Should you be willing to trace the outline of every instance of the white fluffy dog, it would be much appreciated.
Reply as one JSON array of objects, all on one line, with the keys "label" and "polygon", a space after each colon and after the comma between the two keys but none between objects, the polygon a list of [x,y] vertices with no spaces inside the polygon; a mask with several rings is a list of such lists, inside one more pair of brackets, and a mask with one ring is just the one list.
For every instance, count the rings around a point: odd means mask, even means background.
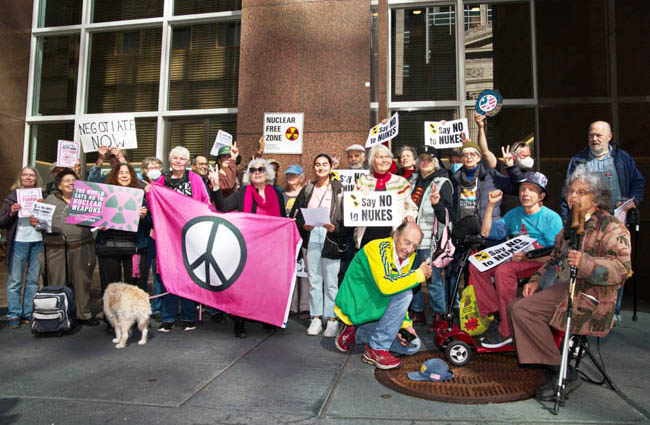
[{"label": "white fluffy dog", "polygon": [[124,348],[130,333],[130,329],[136,321],[141,334],[141,338],[138,344],[142,345],[147,343],[148,326],[150,322],[151,308],[149,297],[146,292],[134,285],[119,282],[108,284],[103,297],[103,309],[105,317],[114,329],[116,337],[111,341],[116,343],[115,348]]}]

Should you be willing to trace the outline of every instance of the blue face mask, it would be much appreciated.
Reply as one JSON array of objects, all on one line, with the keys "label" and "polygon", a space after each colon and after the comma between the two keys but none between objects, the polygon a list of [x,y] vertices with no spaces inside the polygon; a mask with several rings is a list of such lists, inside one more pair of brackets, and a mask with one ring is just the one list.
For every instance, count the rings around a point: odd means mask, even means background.
[{"label": "blue face mask", "polygon": [[454,163],[450,165],[450,170],[452,173],[456,173],[463,165],[462,163]]}]

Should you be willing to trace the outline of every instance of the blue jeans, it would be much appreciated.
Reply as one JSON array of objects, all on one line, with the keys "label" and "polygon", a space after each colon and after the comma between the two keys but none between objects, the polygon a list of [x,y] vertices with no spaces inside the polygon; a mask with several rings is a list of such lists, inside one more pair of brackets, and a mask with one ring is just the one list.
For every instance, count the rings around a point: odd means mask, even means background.
[{"label": "blue jeans", "polygon": [[316,227],[310,231],[309,242],[307,252],[307,264],[309,281],[310,311],[310,316],[320,316],[328,318],[334,318],[334,303],[338,290],[338,275],[340,264],[340,259],[334,259],[322,258],[321,256],[327,233],[325,227]]},{"label": "blue jeans", "polygon": [[[429,301],[432,313],[437,313],[444,314],[446,311],[446,299],[444,283],[442,278],[441,269],[436,268],[432,268],[432,276],[426,281],[429,297]],[[419,287],[413,289],[414,295],[411,305],[411,309],[416,312],[424,312],[424,304],[422,292]],[[418,250],[414,259],[412,270],[416,269],[430,256],[430,250],[425,249],[423,250]]]},{"label": "blue jeans", "polygon": [[379,321],[371,322],[366,323],[357,327],[355,334],[355,343],[360,344],[368,344],[372,349],[381,350],[388,350],[395,353],[407,355],[411,355],[418,352],[421,344],[419,338],[413,339],[408,346],[402,346],[397,337],[399,331],[409,305],[411,302],[413,295],[411,290],[406,290],[391,296],[391,300],[383,315]]},{"label": "blue jeans", "polygon": [[624,287],[622,286],[618,289],[617,298],[615,310],[615,314],[620,314],[621,312],[621,305],[624,291]]},{"label": "blue jeans", "polygon": [[[31,319],[33,308],[33,298],[39,287],[40,264],[38,259],[43,247],[43,242],[13,242],[11,256],[9,263],[9,274],[7,287],[8,319],[18,319],[20,318]],[[21,299],[23,274],[27,264],[27,272],[23,297],[21,306]]]},{"label": "blue jeans", "polygon": [[[146,263],[146,267],[147,273],[153,268],[153,296],[163,293],[162,288],[162,283],[160,275],[156,271],[156,248],[154,239],[149,238],[147,250],[147,254],[145,259]],[[151,299],[152,314],[160,314],[162,309],[162,297]],[[148,284],[148,278],[147,281]]]},{"label": "blue jeans", "polygon": [[[171,323],[175,322],[177,318],[179,301],[180,301],[181,311],[181,321],[194,322],[196,319],[197,302],[185,298],[179,297],[170,293],[162,297],[159,298],[162,299],[162,323]],[[162,284],[163,288],[164,290],[164,284]]]}]

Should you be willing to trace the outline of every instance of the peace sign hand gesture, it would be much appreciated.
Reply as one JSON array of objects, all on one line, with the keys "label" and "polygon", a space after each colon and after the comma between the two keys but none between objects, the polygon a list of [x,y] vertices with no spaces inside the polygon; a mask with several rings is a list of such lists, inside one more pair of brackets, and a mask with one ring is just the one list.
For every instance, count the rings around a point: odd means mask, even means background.
[{"label": "peace sign hand gesture", "polygon": [[511,147],[507,146],[505,148],[501,146],[502,156],[503,154],[504,164],[508,167],[510,167],[514,165],[515,158],[514,154],[510,152],[510,148]]},{"label": "peace sign hand gesture", "polygon": [[440,199],[440,193],[437,188],[437,186],[436,184],[432,184],[432,192],[430,198],[431,203],[432,205],[436,205],[439,203]]}]

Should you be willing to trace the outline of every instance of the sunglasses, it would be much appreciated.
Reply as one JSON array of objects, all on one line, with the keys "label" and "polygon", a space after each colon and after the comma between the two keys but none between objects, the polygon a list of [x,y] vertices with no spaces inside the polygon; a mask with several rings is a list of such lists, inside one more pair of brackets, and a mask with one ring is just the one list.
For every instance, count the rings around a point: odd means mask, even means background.
[{"label": "sunglasses", "polygon": [[250,174],[254,174],[255,172],[264,173],[266,172],[266,168],[264,167],[260,167],[256,168],[254,167],[250,167],[248,171]]}]

